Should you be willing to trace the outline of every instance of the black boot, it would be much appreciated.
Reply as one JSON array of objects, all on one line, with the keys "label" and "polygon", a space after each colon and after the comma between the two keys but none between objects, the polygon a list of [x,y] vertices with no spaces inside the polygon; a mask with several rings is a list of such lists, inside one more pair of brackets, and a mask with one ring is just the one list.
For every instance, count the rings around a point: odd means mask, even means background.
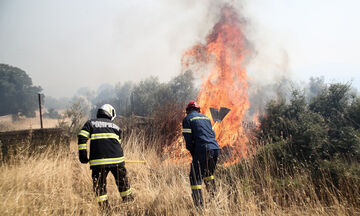
[{"label": "black boot", "polygon": [[128,195],[124,197],[122,197],[124,203],[125,202],[130,202],[134,201],[134,196],[131,194]]},{"label": "black boot", "polygon": [[215,196],[216,189],[215,180],[213,179],[204,181],[205,183],[205,185],[207,190],[210,194],[213,199]]},{"label": "black boot", "polygon": [[111,208],[109,204],[108,200],[106,200],[102,202],[99,202],[99,205],[101,210],[104,216],[105,215],[111,215]]},{"label": "black boot", "polygon": [[192,196],[195,207],[203,207],[204,203],[203,205],[203,199],[201,189],[192,189]]}]

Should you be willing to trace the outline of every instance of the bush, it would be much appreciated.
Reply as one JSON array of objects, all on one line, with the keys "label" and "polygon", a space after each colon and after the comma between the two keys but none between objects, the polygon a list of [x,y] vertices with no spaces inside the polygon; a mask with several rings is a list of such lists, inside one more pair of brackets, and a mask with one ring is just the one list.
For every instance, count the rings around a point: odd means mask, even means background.
[{"label": "bush", "polygon": [[[358,111],[360,106],[359,98],[354,95],[350,92],[350,86],[338,83],[325,86],[318,90],[318,95],[311,95],[311,98],[307,98],[298,90],[294,90],[289,103],[287,103],[283,100],[269,102],[264,115],[260,120],[260,127],[256,130],[257,138],[264,141],[268,144],[258,150],[258,154],[255,156],[258,160],[263,161],[266,155],[270,154],[276,161],[276,165],[281,165],[281,169],[286,169],[286,173],[296,173],[295,169],[306,169],[310,171],[315,180],[321,178],[325,178],[322,174],[326,173],[326,177],[332,185],[339,189],[340,185],[339,181],[353,181],[360,183],[360,173],[356,171],[350,173],[346,170],[354,169],[354,165],[360,162],[360,137],[358,121]],[[278,176],[279,166],[270,166],[272,176]]]},{"label": "bush", "polygon": [[88,101],[83,97],[78,97],[80,98],[75,98],[71,106],[66,110],[64,115],[62,119],[59,122],[59,123],[57,127],[61,128],[68,132],[71,138],[75,138],[80,131],[82,127],[85,122],[90,116],[90,105]]}]

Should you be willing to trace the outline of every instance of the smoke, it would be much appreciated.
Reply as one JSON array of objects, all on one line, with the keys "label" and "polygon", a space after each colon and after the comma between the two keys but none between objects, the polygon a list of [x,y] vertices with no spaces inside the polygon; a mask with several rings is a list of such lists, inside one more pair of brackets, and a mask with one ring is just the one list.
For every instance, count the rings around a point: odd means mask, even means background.
[{"label": "smoke", "polygon": [[186,48],[203,39],[214,21],[214,8],[218,5],[217,1],[200,0],[196,1],[173,1],[157,0],[142,1],[138,0],[121,2],[117,1],[100,2],[95,0],[65,1],[45,1],[37,0],[31,1],[15,0],[2,2],[1,11],[0,28],[2,32],[0,36],[0,61],[24,69],[32,78],[35,84],[42,86],[46,95],[53,96],[72,96],[80,86],[85,86],[96,90],[103,82],[113,84],[130,80],[139,81],[150,76],[157,76],[162,81],[168,81],[180,72],[180,61],[182,53]]},{"label": "smoke", "polygon": [[[238,17],[236,18],[241,24],[242,40],[245,46],[244,50],[238,51],[242,52],[246,49],[246,53],[241,53],[244,57],[239,66],[245,67],[248,78],[249,87],[248,91],[250,103],[250,108],[247,114],[248,118],[264,110],[266,104],[269,100],[281,98],[287,100],[290,96],[292,91],[298,85],[294,83],[291,78],[290,58],[286,49],[277,44],[271,44],[269,38],[259,30],[256,22],[253,22],[246,10],[246,3],[243,1],[208,1],[207,12],[208,23],[211,23],[209,30],[206,32],[215,31],[213,27],[221,18],[220,10],[224,7],[228,7],[235,11]],[[183,71],[192,70],[202,83],[206,77],[215,65],[209,64],[209,58],[206,48],[202,45],[208,43],[213,39],[204,36],[193,48],[185,52],[182,60],[183,66]],[[196,59],[188,58],[190,56],[196,56]],[[215,36],[218,34],[210,34]],[[229,91],[235,91],[233,89]]]},{"label": "smoke", "polygon": [[[293,80],[294,70],[291,66],[294,62],[293,54],[279,36],[271,33],[280,29],[270,30],[259,21],[259,17],[254,16],[254,7],[259,8],[271,5],[277,6],[279,4],[244,0],[177,0],[119,1],[111,0],[103,2],[92,0],[65,1],[19,0],[9,0],[0,2],[0,62],[16,66],[26,71],[31,77],[36,85],[41,85],[46,95],[58,97],[63,96],[71,97],[79,87],[85,86],[95,90],[103,83],[108,83],[113,85],[118,82],[124,82],[129,80],[137,82],[151,76],[157,76],[163,82],[169,80],[181,71],[181,56],[187,49],[195,44],[205,42],[206,36],[220,17],[220,8],[225,4],[233,6],[245,24],[243,31],[247,38],[253,54],[247,61],[247,71],[251,91],[285,80]],[[278,15],[275,21],[284,20],[284,15],[274,13],[274,8],[262,8],[270,21],[272,15]],[[295,20],[298,28],[303,27],[304,23],[300,23],[304,17],[297,15]],[[283,12],[291,13],[287,9],[288,4],[284,3],[281,8]],[[346,34],[352,38],[358,38],[356,34]],[[324,12],[315,8],[316,14]],[[319,2],[315,6],[324,8]],[[337,27],[329,26],[335,31]],[[340,43],[332,43],[331,47]],[[324,19],[330,17],[324,14]],[[339,53],[352,53],[344,51]],[[320,40],[315,40],[318,45]],[[296,11],[302,15],[302,11]],[[299,62],[298,57],[295,61]]]},{"label": "smoke", "polygon": [[[31,76],[35,84],[43,87],[45,95],[52,96],[65,96],[70,97],[80,87],[85,86],[95,90],[103,83],[113,84],[130,80],[138,81],[150,76],[157,76],[162,81],[167,81],[178,74],[182,68],[180,62],[183,52],[194,44],[204,42],[206,36],[220,17],[220,8],[226,4],[235,8],[242,16],[243,22],[249,22],[244,30],[252,41],[253,26],[246,17],[246,6],[243,1],[218,0],[178,1],[156,0],[142,1],[138,0],[123,2],[114,1],[100,2],[94,0],[66,1],[53,1],[49,2],[38,0],[30,1],[14,0],[2,2],[0,25],[2,32],[0,36],[0,61],[22,68]],[[250,77],[256,81],[259,76],[264,77],[263,69],[265,64],[268,69],[269,59],[264,60],[264,54],[255,45],[256,55],[250,62],[249,67],[254,67],[249,72]],[[253,44],[259,44],[255,37]],[[275,74],[271,71],[267,70],[271,74]]]}]

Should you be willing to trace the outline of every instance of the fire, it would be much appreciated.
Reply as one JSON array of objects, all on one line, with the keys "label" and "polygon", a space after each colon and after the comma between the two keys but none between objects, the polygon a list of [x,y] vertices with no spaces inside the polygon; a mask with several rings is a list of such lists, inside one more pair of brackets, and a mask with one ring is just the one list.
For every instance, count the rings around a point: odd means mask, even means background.
[{"label": "fire", "polygon": [[202,113],[210,117],[210,107],[218,108],[223,107],[227,107],[231,110],[222,122],[218,123],[214,129],[217,136],[217,140],[223,151],[225,164],[232,164],[238,161],[247,155],[247,140],[242,122],[246,112],[250,106],[248,95],[248,88],[247,75],[244,60],[251,53],[247,46],[247,42],[242,30],[244,26],[235,10],[231,7],[227,6],[222,8],[220,21],[214,26],[212,31],[207,37],[206,44],[198,44],[186,51],[182,59],[183,70],[192,69],[195,73],[204,68],[208,70],[208,74],[202,77],[202,82],[200,91],[197,100],[201,108]]}]

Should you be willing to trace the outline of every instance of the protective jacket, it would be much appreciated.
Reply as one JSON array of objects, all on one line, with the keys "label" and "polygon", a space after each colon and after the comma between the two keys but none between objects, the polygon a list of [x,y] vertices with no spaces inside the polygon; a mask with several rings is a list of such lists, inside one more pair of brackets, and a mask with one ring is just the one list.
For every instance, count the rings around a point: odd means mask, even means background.
[{"label": "protective jacket", "polygon": [[210,119],[206,116],[197,112],[198,111],[193,111],[187,115],[183,120],[183,128],[182,132],[186,142],[186,147],[190,152],[193,157],[202,157],[205,155],[207,150],[211,150],[220,149],[218,144],[215,139],[215,133],[212,127]]},{"label": "protective jacket", "polygon": [[89,157],[90,168],[110,167],[118,165],[120,163],[124,162],[123,150],[121,146],[121,131],[119,127],[109,119],[103,118],[95,118],[97,119],[92,119],[86,122],[78,136],[78,145],[80,161],[83,163],[87,163],[87,140],[90,139],[90,159]]}]

